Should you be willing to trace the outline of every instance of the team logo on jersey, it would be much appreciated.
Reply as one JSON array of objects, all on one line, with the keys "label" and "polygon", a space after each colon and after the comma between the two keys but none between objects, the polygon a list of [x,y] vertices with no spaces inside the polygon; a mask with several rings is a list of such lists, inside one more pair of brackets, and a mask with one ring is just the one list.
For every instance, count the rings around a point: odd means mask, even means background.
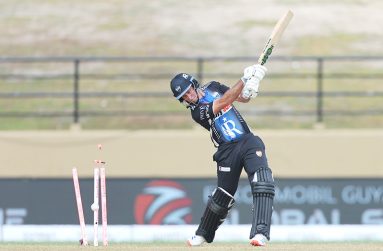
[{"label": "team logo on jersey", "polygon": [[144,188],[141,194],[136,197],[134,207],[134,213],[136,224],[188,224],[192,222],[191,208],[192,200],[188,198],[184,189],[179,183],[167,180],[155,180],[148,183]]},{"label": "team logo on jersey", "polygon": [[236,128],[236,125],[234,121],[232,120],[228,120],[224,117],[222,120],[223,123],[221,125],[222,132],[223,132],[225,136],[229,137],[230,139],[234,139],[239,135],[244,134],[240,130]]},{"label": "team logo on jersey", "polygon": [[256,155],[259,157],[262,157],[263,153],[262,155],[262,151],[256,151]]}]

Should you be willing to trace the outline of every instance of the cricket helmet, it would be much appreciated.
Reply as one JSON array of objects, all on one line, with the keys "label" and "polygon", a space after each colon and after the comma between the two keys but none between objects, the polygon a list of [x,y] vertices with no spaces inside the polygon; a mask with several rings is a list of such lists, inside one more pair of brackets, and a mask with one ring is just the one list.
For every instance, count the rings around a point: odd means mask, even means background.
[{"label": "cricket helmet", "polygon": [[197,80],[192,76],[188,74],[184,73],[179,73],[172,79],[170,83],[170,87],[173,93],[174,97],[182,103],[184,103],[187,107],[188,108],[192,105],[183,100],[182,96],[192,87],[193,87],[196,91],[199,86],[199,84]]}]

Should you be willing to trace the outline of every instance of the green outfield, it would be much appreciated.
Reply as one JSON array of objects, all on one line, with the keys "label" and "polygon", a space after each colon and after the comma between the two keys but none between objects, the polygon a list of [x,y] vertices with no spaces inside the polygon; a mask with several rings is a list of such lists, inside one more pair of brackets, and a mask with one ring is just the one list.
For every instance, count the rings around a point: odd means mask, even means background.
[{"label": "green outfield", "polygon": [[[316,242],[312,243],[308,242],[282,242],[270,243],[265,247],[254,247],[248,244],[238,243],[218,243],[220,242],[199,247],[195,247],[192,249],[211,251],[233,251],[237,250],[244,251],[249,250],[286,251],[368,251],[376,251],[383,250],[383,242]],[[172,250],[181,251],[190,251],[191,248],[182,243],[168,243],[157,242],[153,243],[121,243],[111,244],[107,247],[95,247],[91,246],[87,247],[82,247],[75,244],[47,243],[36,243],[32,244],[28,243],[10,243],[0,244],[0,250],[8,251],[46,251],[50,250],[61,251],[90,250],[104,250],[115,251],[120,250],[143,251],[151,251],[155,250],[164,251]]]}]

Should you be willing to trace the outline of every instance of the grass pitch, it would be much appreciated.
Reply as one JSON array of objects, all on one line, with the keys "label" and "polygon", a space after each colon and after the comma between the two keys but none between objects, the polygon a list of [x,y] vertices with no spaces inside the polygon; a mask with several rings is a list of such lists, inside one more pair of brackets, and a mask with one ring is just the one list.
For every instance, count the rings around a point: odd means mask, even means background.
[{"label": "grass pitch", "polygon": [[[201,247],[193,248],[200,250],[224,251],[229,250],[239,250],[243,251],[256,249],[272,251],[279,251],[283,250],[288,251],[329,251],[376,251],[383,250],[383,242],[271,242],[265,247],[253,247],[246,243],[230,243],[216,242],[218,243],[207,244]],[[107,247],[100,246],[96,247],[91,246],[85,247],[80,246],[74,243],[6,243],[0,244],[0,250],[25,251],[46,251],[51,250],[60,251],[89,250],[98,250],[103,249],[112,251],[125,250],[151,251],[156,250],[164,251],[171,250],[186,250],[190,251],[192,249],[183,243],[169,243],[156,242],[152,243],[112,243]]]}]

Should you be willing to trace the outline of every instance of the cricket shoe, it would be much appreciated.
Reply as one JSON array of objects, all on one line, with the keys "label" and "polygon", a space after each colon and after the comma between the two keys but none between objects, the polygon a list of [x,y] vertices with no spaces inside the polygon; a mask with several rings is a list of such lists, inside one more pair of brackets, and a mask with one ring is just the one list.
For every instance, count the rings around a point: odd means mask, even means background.
[{"label": "cricket shoe", "polygon": [[254,246],[265,246],[267,241],[267,238],[262,234],[257,234],[250,240],[250,244]]},{"label": "cricket shoe", "polygon": [[195,235],[193,236],[187,240],[188,247],[189,246],[200,246],[204,243],[206,242],[205,238],[201,236],[197,235]]}]

